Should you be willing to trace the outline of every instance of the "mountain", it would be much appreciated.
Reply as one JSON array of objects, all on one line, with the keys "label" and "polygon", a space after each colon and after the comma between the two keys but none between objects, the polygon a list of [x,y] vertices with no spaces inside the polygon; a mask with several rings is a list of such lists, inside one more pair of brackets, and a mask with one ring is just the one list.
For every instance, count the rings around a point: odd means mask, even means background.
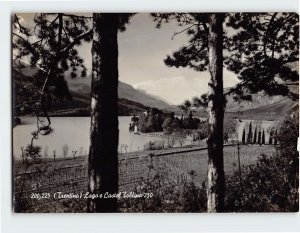
[{"label": "mountain", "polygon": [[[165,109],[170,107],[170,105],[165,101],[164,101],[158,97],[152,95],[140,90],[136,89],[130,85],[123,82],[119,81],[118,90],[118,94],[120,99],[125,99],[143,104],[144,106],[153,107],[160,109]],[[83,93],[90,93],[91,78],[91,74],[87,78],[83,79],[77,78],[79,79],[73,79],[67,78],[68,83],[71,90],[77,91]]]},{"label": "mountain", "polygon": [[[298,102],[282,96],[268,96],[261,93],[252,95],[252,101],[246,101],[236,102],[233,97],[233,95],[227,96],[226,112],[234,114],[240,113],[246,116],[257,115],[281,116],[297,111],[299,107]],[[151,107],[155,107],[161,109],[166,109],[167,111],[171,111],[178,115],[185,114],[176,106],[170,105],[157,97],[150,95],[143,91],[135,89],[130,85],[123,82],[119,81],[118,91],[119,97],[119,115],[129,115],[147,110]],[[82,78],[72,79],[66,75],[66,79],[72,93],[73,99],[65,101],[59,105],[56,105],[56,115],[58,110],[63,114],[67,112],[77,115],[87,115],[89,111],[90,91],[91,75],[83,79]],[[30,77],[33,76],[36,71],[35,67],[27,66],[20,71],[24,77],[22,80],[23,83],[30,83]],[[299,82],[289,84],[289,87],[293,92],[298,94],[299,88]],[[203,117],[207,116],[206,112],[202,109],[196,111],[195,114]]]},{"label": "mountain", "polygon": [[152,95],[150,95],[143,91],[138,90],[134,88],[130,85],[123,82],[119,81],[118,92],[119,98],[122,98],[141,103],[142,104],[146,106],[153,107],[160,109],[165,109],[169,107],[170,107],[170,105],[164,101],[158,98],[159,97],[155,97]]},{"label": "mountain", "polygon": [[296,111],[298,111],[299,107],[299,106],[298,102],[293,101],[290,99],[286,97],[276,102],[264,105],[254,108],[241,111],[243,113],[241,114],[250,115],[248,114],[257,115],[271,115],[276,116],[281,115],[290,114]]},{"label": "mountain", "polygon": [[[233,97],[233,95],[231,95],[226,98],[227,102],[226,107],[226,112],[243,112],[246,114],[251,114],[249,113],[258,114],[283,115],[291,113],[296,109],[298,105],[298,101],[296,101],[284,96],[269,96],[262,93],[252,94],[252,101],[246,101],[236,102]],[[298,94],[299,88],[299,83],[297,82],[295,83],[289,83],[288,86],[291,92]]]},{"label": "mountain", "polygon": [[[74,115],[79,116],[84,115],[89,115],[90,95],[90,89],[91,77],[83,78],[72,79],[66,74],[66,79],[68,83],[69,88],[72,95],[72,100],[64,100],[63,102],[55,104],[55,107],[51,111],[51,115],[55,115],[59,116],[66,115]],[[144,111],[148,110],[152,107],[155,107],[161,109],[169,108],[169,104],[155,97],[141,91],[135,89],[130,85],[123,82],[119,81],[118,92],[119,96],[119,100],[118,105],[119,115],[128,115],[137,114]],[[13,68],[13,77],[15,82],[21,82],[20,85],[23,86],[27,84],[31,84],[31,77],[37,72],[37,68],[28,65],[23,63],[24,68],[20,69]],[[16,93],[17,104],[28,101],[21,96]],[[30,108],[26,113],[27,114],[31,112]],[[16,74],[18,74],[18,79],[16,79]]]},{"label": "mountain", "polygon": [[[287,97],[281,96],[269,96],[262,93],[252,94],[252,101],[242,101],[238,102],[234,100],[233,95],[227,96],[226,110],[226,114],[230,116],[235,116],[243,118],[259,118],[272,119],[279,118],[287,114],[290,114],[294,112],[299,110],[299,105],[298,101],[293,100]],[[193,109],[194,115],[201,117],[207,117],[207,113],[205,109],[197,109]],[[294,83],[289,83],[288,86],[291,92],[298,94],[299,86],[298,82]],[[186,114],[176,106],[170,106],[167,110],[171,112],[175,112],[176,115]]]},{"label": "mountain", "polygon": [[[55,107],[55,110],[53,111],[48,115],[53,116],[90,116],[90,96],[85,93],[75,92],[73,91],[71,92],[72,96],[72,100],[65,100],[61,103],[57,103]],[[149,110],[150,108],[141,104],[140,103],[121,98],[119,98],[118,103],[118,115],[121,116],[127,116],[136,114]]]}]

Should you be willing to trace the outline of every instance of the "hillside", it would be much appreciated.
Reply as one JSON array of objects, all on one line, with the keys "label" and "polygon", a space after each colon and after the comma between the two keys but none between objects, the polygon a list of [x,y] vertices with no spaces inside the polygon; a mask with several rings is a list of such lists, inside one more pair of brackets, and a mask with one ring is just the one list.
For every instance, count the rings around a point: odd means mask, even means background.
[{"label": "hillside", "polygon": [[[279,117],[298,110],[298,102],[282,96],[268,96],[261,93],[252,95],[252,101],[248,101],[236,102],[232,95],[227,98],[226,113],[234,116],[239,115],[245,117]],[[130,85],[123,82],[119,81],[118,91],[119,97],[119,115],[130,115],[144,111],[145,111],[151,107],[155,107],[161,109],[165,109],[173,112],[177,115],[186,114],[176,106],[171,105],[156,97],[134,88]],[[72,94],[72,100],[66,100],[55,105],[52,114],[59,115],[77,116],[82,115],[89,115],[90,95],[90,89],[91,77],[72,79],[67,76],[65,76]],[[29,86],[32,86],[31,78],[36,72],[36,68],[24,65],[27,66],[21,70],[21,72],[14,69],[13,73],[15,82],[17,79],[20,87],[28,86],[28,90],[33,89]],[[16,105],[26,101],[21,94],[16,93],[14,100]],[[195,115],[202,117],[207,117],[206,110],[202,109],[200,110],[195,110]],[[298,93],[299,88],[297,83],[293,83],[288,86],[294,93]],[[26,114],[30,114],[30,112],[26,112]]]},{"label": "hillside", "polygon": [[[252,94],[252,101],[246,101],[236,102],[231,94],[228,98],[227,96],[226,110],[225,114],[232,117],[234,116],[244,118],[260,118],[273,119],[281,117],[287,114],[291,114],[293,112],[298,111],[299,107],[299,103],[287,97],[281,96],[267,96],[260,93],[258,94]],[[207,112],[203,109],[194,109],[194,115],[201,117],[207,117]],[[177,115],[186,114],[176,106],[171,106],[166,110],[174,112]],[[289,85],[290,90],[294,93],[298,93],[298,83],[290,84]]]},{"label": "hillside", "polygon": [[120,99],[121,98],[127,99],[129,100],[138,102],[146,106],[153,107],[160,109],[164,109],[170,107],[170,105],[162,100],[152,95],[148,95],[148,94],[142,91],[138,90],[134,88],[130,85],[123,82],[119,81],[118,94]]},{"label": "hillside", "polygon": [[[50,110],[50,115],[61,116],[88,116],[90,111],[89,112],[90,100],[90,77],[83,79],[80,78],[73,80],[66,75],[66,80],[67,80],[72,97],[72,99],[63,101],[56,103]],[[119,81],[118,94],[119,92],[119,100],[118,105],[119,115],[130,115],[139,113],[147,110],[151,107],[155,107],[161,109],[169,107],[169,105],[163,101],[156,98],[133,88],[133,87],[128,84]],[[37,68],[22,64],[26,67],[19,70],[13,68],[13,72],[14,84],[18,84],[19,87],[31,85],[32,87],[32,76],[37,72]],[[17,90],[14,97],[16,105],[28,101]],[[33,110],[28,109],[22,114],[30,114]],[[30,96],[30,93],[27,93],[27,96]],[[16,89],[19,90],[20,88]]]},{"label": "hillside", "polygon": [[[66,100],[62,102],[57,104],[55,110],[50,113],[50,116],[90,116],[90,100],[88,96],[84,94],[75,92],[72,92],[72,100]],[[136,102],[121,98],[119,98],[118,103],[118,115],[121,116],[126,116],[140,113],[149,110],[150,108]]]},{"label": "hillside", "polygon": [[[269,96],[262,93],[252,94],[252,101],[242,101],[237,103],[233,98],[231,94],[228,98],[227,96],[226,112],[231,113],[238,113],[243,116],[252,117],[266,117],[277,118],[293,112],[298,111],[299,106],[298,101],[293,100],[288,97],[280,96]],[[296,81],[296,83],[289,83],[288,86],[291,92],[298,94],[299,90],[299,85]]]},{"label": "hillside", "polygon": [[[170,107],[170,105],[158,97],[148,94],[146,92],[139,90],[136,89],[130,85],[125,83],[119,80],[118,91],[119,98],[128,100],[140,103],[146,106],[153,107],[160,109],[165,109]],[[92,76],[89,76],[85,79],[77,79],[73,80],[68,78],[67,79],[70,89],[81,93],[90,93],[91,77]]]},{"label": "hillside", "polygon": [[294,112],[299,110],[299,106],[298,102],[295,102],[290,99],[286,98],[284,98],[275,103],[269,104],[250,109],[244,110],[240,112],[241,115],[254,116],[261,116],[259,117],[267,116],[276,118],[282,116],[286,114],[290,114]]}]

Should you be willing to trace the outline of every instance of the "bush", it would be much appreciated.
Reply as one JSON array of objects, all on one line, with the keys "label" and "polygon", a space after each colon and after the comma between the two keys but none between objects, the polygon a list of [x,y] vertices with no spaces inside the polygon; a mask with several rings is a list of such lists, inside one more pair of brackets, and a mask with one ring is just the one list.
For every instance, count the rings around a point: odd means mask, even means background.
[{"label": "bush", "polygon": [[165,181],[162,174],[157,173],[153,178],[143,182],[132,191],[138,194],[143,193],[153,193],[153,197],[148,199],[141,198],[137,198],[119,199],[119,210],[122,212],[206,212],[206,190],[205,185],[201,188],[196,187],[192,181],[187,181],[182,179],[175,181]]},{"label": "bush", "polygon": [[165,142],[162,140],[156,140],[154,141],[150,141],[144,145],[144,150],[156,150],[163,149],[164,147]]}]

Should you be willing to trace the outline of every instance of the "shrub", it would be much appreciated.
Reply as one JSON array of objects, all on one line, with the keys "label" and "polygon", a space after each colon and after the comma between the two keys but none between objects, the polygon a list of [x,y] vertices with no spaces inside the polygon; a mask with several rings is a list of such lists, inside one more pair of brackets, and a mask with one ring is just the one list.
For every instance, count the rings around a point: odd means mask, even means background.
[{"label": "shrub", "polygon": [[122,212],[206,212],[206,191],[205,186],[200,188],[196,187],[192,181],[187,181],[184,179],[177,179],[177,181],[173,181],[165,180],[163,174],[158,173],[151,178],[143,182],[132,191],[138,194],[143,193],[153,193],[153,197],[148,199],[141,198],[137,198],[119,199],[119,210]]},{"label": "shrub", "polygon": [[25,149],[21,148],[22,152],[22,160],[24,157],[24,159],[27,163],[28,159],[28,158],[32,158],[34,160],[38,160],[41,156],[41,148],[40,146],[36,146],[29,144],[28,144]]},{"label": "shrub", "polygon": [[164,147],[165,142],[162,140],[156,140],[154,141],[150,141],[144,145],[144,150],[156,150],[163,149]]}]

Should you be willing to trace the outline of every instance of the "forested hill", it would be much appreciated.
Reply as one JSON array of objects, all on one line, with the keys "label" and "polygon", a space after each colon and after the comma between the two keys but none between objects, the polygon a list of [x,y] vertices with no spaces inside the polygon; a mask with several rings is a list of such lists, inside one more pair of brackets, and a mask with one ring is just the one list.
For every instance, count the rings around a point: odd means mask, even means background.
[{"label": "forested hill", "polygon": [[[52,111],[50,115],[55,116],[90,116],[90,100],[89,96],[85,93],[75,92],[71,91],[72,96],[72,100],[65,100],[60,103],[56,105],[56,109]],[[131,101],[123,98],[119,98],[118,105],[118,115],[122,116],[126,116],[140,113],[149,110],[150,108],[141,104],[137,102]]]}]

